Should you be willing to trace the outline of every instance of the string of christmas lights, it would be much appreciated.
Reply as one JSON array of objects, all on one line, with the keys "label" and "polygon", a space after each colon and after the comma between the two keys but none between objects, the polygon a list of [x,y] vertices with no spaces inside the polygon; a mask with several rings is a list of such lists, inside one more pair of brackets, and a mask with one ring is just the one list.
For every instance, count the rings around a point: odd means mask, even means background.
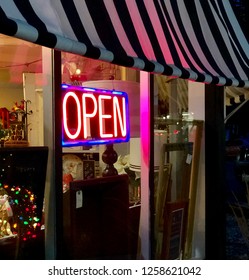
[{"label": "string of christmas lights", "polygon": [[37,215],[36,195],[27,188],[23,186],[10,186],[6,184],[2,185],[0,182],[0,237],[7,236],[17,235],[23,241],[37,237],[37,231],[41,229],[41,224],[40,219]]}]

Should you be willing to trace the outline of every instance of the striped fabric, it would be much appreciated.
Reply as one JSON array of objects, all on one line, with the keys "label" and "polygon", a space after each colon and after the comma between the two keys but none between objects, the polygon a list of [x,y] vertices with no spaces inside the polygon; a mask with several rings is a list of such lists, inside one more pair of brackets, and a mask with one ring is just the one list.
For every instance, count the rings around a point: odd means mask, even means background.
[{"label": "striped fabric", "polygon": [[244,101],[249,99],[249,88],[245,88],[231,87],[225,87],[225,90],[226,102],[225,102],[227,106],[231,106],[234,103],[240,103]]},{"label": "striped fabric", "polygon": [[125,0],[7,0],[0,0],[0,33],[16,37],[45,46],[68,52],[79,54],[84,56],[146,71],[195,81],[228,86],[249,87],[249,46],[247,38],[245,37],[228,0]]}]

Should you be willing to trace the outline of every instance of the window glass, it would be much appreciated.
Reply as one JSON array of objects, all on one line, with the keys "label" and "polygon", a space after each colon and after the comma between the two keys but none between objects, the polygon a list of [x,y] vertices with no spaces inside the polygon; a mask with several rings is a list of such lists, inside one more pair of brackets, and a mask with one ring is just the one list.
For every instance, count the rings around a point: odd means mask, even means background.
[{"label": "window glass", "polygon": [[0,253],[1,258],[6,259],[41,259],[45,258],[44,239],[44,195],[48,149],[44,147],[43,132],[43,93],[42,88],[43,84],[42,75],[42,47],[19,39],[0,35],[0,139],[1,143],[0,152]]},{"label": "window glass", "polygon": [[[141,167],[140,160],[140,116],[139,75],[138,71],[68,53],[62,53],[62,80],[65,84],[102,90],[110,90],[126,92],[128,96],[130,128],[130,141],[122,143],[90,145],[83,145],[68,147],[63,147],[62,162],[63,177],[62,182],[64,211],[63,215],[65,250],[65,258],[80,259],[94,258],[99,259],[133,259],[137,258],[137,252],[140,206],[140,171]],[[89,120],[89,133],[96,129]],[[113,174],[120,175],[118,180]],[[131,145],[136,142],[138,146]],[[85,239],[79,243],[80,238]]]},{"label": "window glass", "polygon": [[153,222],[154,228],[152,229],[154,240],[152,250],[154,259],[190,259],[192,256],[192,251],[193,229],[195,217],[195,206],[197,187],[197,181],[199,162],[200,146],[203,125],[202,121],[194,120],[192,115],[188,110],[188,81],[174,78],[154,75],[154,94],[155,98],[154,103],[154,189]]}]

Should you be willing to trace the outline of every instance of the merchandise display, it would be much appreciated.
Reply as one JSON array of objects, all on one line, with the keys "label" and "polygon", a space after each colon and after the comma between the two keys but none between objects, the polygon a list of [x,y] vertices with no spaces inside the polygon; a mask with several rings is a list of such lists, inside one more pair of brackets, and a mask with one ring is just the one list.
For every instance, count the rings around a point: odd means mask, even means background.
[{"label": "merchandise display", "polygon": [[[0,163],[1,167],[0,174],[0,251],[3,252],[13,251],[11,258],[17,259],[24,259],[32,257],[38,258],[37,254],[41,253],[41,251],[37,252],[34,249],[36,245],[36,240],[40,240],[44,226],[43,222],[43,209],[45,182],[47,165],[48,147],[29,147],[25,148],[0,148]],[[1,259],[9,258],[11,257],[1,253]],[[37,161],[38,156],[40,160]]]}]

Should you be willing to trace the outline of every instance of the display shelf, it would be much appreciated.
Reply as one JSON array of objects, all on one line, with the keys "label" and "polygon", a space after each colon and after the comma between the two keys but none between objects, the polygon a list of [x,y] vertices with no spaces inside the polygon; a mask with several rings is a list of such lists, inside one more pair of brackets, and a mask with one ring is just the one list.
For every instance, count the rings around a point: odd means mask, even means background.
[{"label": "display shelf", "polygon": [[85,149],[81,146],[77,147],[79,146],[75,147],[65,147],[62,149],[62,153],[95,153],[99,152],[99,148],[97,147],[92,148],[88,149]]}]

